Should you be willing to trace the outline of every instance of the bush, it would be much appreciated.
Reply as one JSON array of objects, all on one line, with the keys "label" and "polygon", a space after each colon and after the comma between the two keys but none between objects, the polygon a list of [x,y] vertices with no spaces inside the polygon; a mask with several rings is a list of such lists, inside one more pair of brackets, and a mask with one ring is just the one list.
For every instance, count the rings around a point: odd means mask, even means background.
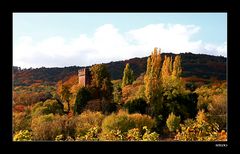
[{"label": "bush", "polygon": [[146,126],[151,129],[152,128],[155,126],[155,122],[150,116],[138,114],[128,114],[127,112],[120,110],[117,114],[115,113],[108,116],[103,120],[102,127],[103,132],[117,131],[118,130],[124,133],[128,132],[130,129],[137,128],[141,131],[142,131],[143,126]]},{"label": "bush", "polygon": [[150,130],[147,130],[149,129],[145,126],[142,128],[146,131],[145,132],[142,138],[143,141],[158,141],[159,139],[159,134],[155,132],[152,132],[151,134]]},{"label": "bush", "polygon": [[78,141],[78,140],[93,141],[98,141],[99,140],[98,135],[100,131],[100,127],[98,126],[93,126],[95,127],[91,127],[84,136],[79,136],[75,139]]},{"label": "bush", "polygon": [[55,139],[55,141],[64,141],[64,135],[60,134],[62,135],[57,135]]},{"label": "bush", "polygon": [[138,113],[145,114],[146,112],[147,105],[146,101],[142,98],[136,98],[138,99],[134,99],[130,101],[129,101],[126,103],[125,103],[123,107],[128,110],[128,111],[130,114],[134,113]]},{"label": "bush", "polygon": [[220,95],[216,95],[212,96],[212,103],[210,103],[208,107],[209,115],[209,121],[218,123],[219,124],[219,128],[221,129],[225,129],[226,131],[227,114],[227,98],[226,94],[222,94]]},{"label": "bush", "polygon": [[155,120],[151,118],[151,117],[147,115],[135,114],[131,114],[129,115],[128,115],[130,119],[134,122],[134,127],[139,129],[140,132],[143,133],[143,127],[145,126],[149,129],[151,129],[155,127],[156,125]]},{"label": "bush", "polygon": [[177,131],[175,130],[179,128],[180,121],[181,119],[179,115],[178,117],[173,114],[173,111],[171,114],[170,113],[166,122],[166,124],[169,130],[172,132]]},{"label": "bush", "polygon": [[118,130],[124,133],[125,132],[126,132],[130,129],[134,128],[135,125],[133,120],[129,118],[128,114],[126,112],[122,111],[121,110],[118,114],[114,113],[108,116],[103,120],[102,125],[102,131],[105,132],[117,131]]},{"label": "bush", "polygon": [[31,141],[32,136],[30,132],[27,130],[21,130],[18,132],[16,132],[13,138],[13,141]]},{"label": "bush", "polygon": [[47,113],[50,114],[50,113],[57,114],[63,114],[64,110],[63,112],[63,104],[62,104],[56,100],[52,99],[49,99],[47,100],[43,103],[43,107],[46,107],[47,109]]},{"label": "bush", "polygon": [[99,112],[84,111],[83,113],[79,115],[76,119],[76,135],[82,136],[86,134],[90,129],[94,127],[99,127],[100,129],[103,119],[104,119],[104,115]]},{"label": "bush", "polygon": [[181,129],[175,137],[175,140],[186,141],[215,141],[220,140],[220,137],[218,132],[219,130],[218,124],[214,123],[210,123],[208,122],[205,114],[203,111],[199,111],[195,121],[191,121],[189,120],[184,124],[180,124]]},{"label": "bush", "polygon": [[102,131],[99,135],[99,139],[102,141],[119,141],[124,140],[124,134],[119,130],[112,130],[108,132],[106,132]]},{"label": "bush", "polygon": [[36,140],[53,140],[57,137],[55,136],[62,134],[64,127],[65,119],[58,115],[54,116],[53,114],[48,114],[50,115],[43,115],[38,117],[34,117],[32,120],[31,127],[33,135],[33,139]]},{"label": "bush", "polygon": [[31,128],[30,129],[31,123],[31,115],[27,112],[14,112],[13,115],[13,131],[16,132],[14,131],[26,130],[30,130]]},{"label": "bush", "polygon": [[37,103],[33,105],[31,112],[32,117],[33,116],[37,116],[42,115],[47,113],[45,113],[47,109],[46,107],[43,107],[43,102],[37,102]]},{"label": "bush", "polygon": [[74,138],[76,134],[77,117],[74,116],[70,117],[65,116],[66,119],[64,129],[64,133],[63,131],[64,137],[69,137]]},{"label": "bush", "polygon": [[46,115],[51,113],[56,114],[63,114],[64,110],[63,112],[63,104],[61,104],[61,102],[56,101],[58,100],[53,99],[49,99],[44,102],[39,102],[34,105],[32,109],[31,113],[33,117],[35,116]]},{"label": "bush", "polygon": [[142,136],[139,129],[138,128],[135,128],[131,129],[128,131],[126,139],[129,141],[140,141],[142,138]]}]

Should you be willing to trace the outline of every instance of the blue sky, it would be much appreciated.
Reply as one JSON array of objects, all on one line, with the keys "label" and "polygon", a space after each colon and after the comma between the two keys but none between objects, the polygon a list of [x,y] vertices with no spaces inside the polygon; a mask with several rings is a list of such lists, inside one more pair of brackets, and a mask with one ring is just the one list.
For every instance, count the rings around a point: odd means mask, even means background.
[{"label": "blue sky", "polygon": [[175,53],[186,52],[201,53],[213,55],[221,55],[226,57],[227,53],[227,13],[13,13],[13,65],[19,66],[27,68],[32,67],[59,67],[76,65],[80,66],[89,65],[96,63],[108,62],[117,60],[121,60],[138,57],[148,56],[153,48],[157,47],[161,48],[163,52],[171,52]]}]

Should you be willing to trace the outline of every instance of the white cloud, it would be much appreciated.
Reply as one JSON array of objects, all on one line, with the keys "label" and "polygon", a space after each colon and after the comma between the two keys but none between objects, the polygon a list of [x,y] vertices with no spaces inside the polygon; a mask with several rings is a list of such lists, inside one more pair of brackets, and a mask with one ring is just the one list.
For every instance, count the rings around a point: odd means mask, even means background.
[{"label": "white cloud", "polygon": [[13,53],[13,66],[20,66],[25,68],[32,67],[59,67],[75,65],[81,66],[85,66],[94,64],[127,59],[135,57],[149,56],[154,47],[160,47],[163,52],[169,52],[178,53],[185,52],[202,53],[214,55],[220,55],[227,56],[227,42],[220,44],[213,44],[199,40],[192,40],[192,37],[200,31],[200,27],[195,25],[165,24],[151,24],[141,28],[128,31],[124,33],[120,33],[116,26],[110,24],[105,24],[98,28],[92,36],[88,36],[85,34],[79,34],[79,37],[67,40],[61,36],[55,36],[36,42],[29,36],[25,36],[18,38],[16,42],[14,42]]}]

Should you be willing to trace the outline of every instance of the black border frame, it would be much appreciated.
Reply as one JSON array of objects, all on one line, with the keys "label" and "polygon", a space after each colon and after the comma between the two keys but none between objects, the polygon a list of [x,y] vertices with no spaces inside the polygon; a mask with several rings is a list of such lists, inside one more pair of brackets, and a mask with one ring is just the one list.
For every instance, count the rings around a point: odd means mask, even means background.
[{"label": "black border frame", "polygon": [[[129,152],[131,149],[135,153],[145,151],[149,153],[152,151],[161,152],[161,150],[168,151],[176,150],[178,152],[181,150],[193,152],[204,152],[211,151],[220,152],[231,151],[238,148],[240,145],[240,133],[238,115],[240,108],[239,89],[238,66],[240,66],[236,55],[238,51],[239,37],[239,13],[237,9],[237,1],[231,0],[213,0],[211,4],[210,1],[201,0],[200,2],[193,1],[189,2],[185,0],[160,1],[131,1],[127,2],[121,1],[109,1],[111,2],[96,0],[97,1],[89,0],[78,1],[76,0],[48,0],[36,1],[20,0],[10,0],[9,4],[5,3],[0,6],[0,29],[2,40],[1,65],[0,86],[1,90],[0,97],[0,143],[4,148],[10,146],[10,150],[26,148],[25,145],[37,146],[38,152],[45,151],[45,148],[39,148],[42,147],[47,147],[54,151],[57,150],[61,151],[76,150],[80,152],[83,149],[88,149],[90,153],[94,150],[101,152],[100,150],[112,152]],[[228,86],[228,142],[147,142],[145,143],[139,142],[86,142],[68,142],[70,143],[64,142],[12,142],[12,103],[11,105],[12,97],[12,12],[228,12],[228,54],[227,58],[228,64],[227,72]],[[111,147],[117,148],[113,150],[107,149]],[[219,143],[220,147],[216,146]]]}]

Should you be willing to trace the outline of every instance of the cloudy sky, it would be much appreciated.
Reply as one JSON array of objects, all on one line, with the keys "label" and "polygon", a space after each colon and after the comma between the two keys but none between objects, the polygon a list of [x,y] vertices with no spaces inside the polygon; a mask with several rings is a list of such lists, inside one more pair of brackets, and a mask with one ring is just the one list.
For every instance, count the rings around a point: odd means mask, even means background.
[{"label": "cloudy sky", "polygon": [[23,68],[51,67],[78,66],[86,66],[98,63],[104,63],[113,61],[122,60],[138,57],[142,57],[150,55],[154,47],[161,48],[161,52],[183,53],[185,52],[200,53],[227,57],[227,13],[13,13],[13,65]]}]

